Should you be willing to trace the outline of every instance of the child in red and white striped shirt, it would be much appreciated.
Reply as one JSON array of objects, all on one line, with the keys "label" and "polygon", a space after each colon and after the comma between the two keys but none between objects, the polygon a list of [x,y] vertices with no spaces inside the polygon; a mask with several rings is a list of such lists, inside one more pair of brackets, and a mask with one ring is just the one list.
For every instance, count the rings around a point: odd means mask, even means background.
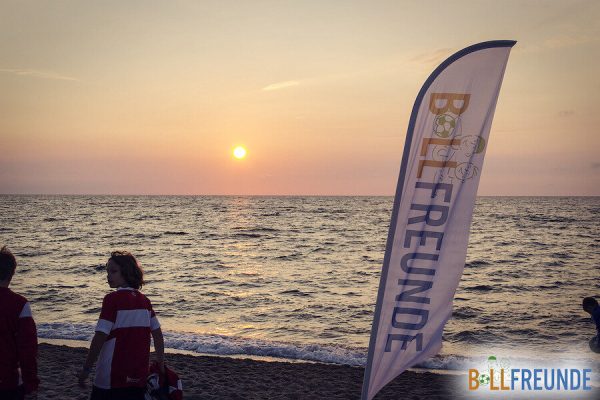
[{"label": "child in red and white striped shirt", "polygon": [[113,252],[107,263],[107,280],[110,287],[118,289],[104,297],[102,308],[88,355],[82,370],[79,374],[79,384],[84,386],[92,366],[99,355],[91,400],[113,400],[118,399],[143,400],[149,371],[150,336],[153,338],[159,367],[164,374],[164,345],[162,331],[150,302],[139,290],[144,283],[143,272],[134,256],[127,252]]},{"label": "child in red and white striped shirt", "polygon": [[8,288],[15,272],[17,263],[13,254],[5,246],[0,249],[0,399],[14,400],[27,399],[35,399],[39,383],[37,372],[37,337],[36,326],[31,313],[30,305],[26,298],[14,292]]}]

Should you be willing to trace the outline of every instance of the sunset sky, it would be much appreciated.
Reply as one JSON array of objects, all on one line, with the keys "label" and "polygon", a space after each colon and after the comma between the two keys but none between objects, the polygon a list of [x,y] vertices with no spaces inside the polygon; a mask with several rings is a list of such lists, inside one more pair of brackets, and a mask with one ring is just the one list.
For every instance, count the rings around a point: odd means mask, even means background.
[{"label": "sunset sky", "polygon": [[[127,194],[390,195],[394,194],[411,107],[423,82],[441,61],[463,47],[486,40],[511,39],[519,41],[511,53],[494,120],[479,189],[479,195],[600,195],[600,1],[226,1],[15,1],[0,2],[0,193]],[[243,160],[235,159],[231,151],[240,144],[249,151]]]}]

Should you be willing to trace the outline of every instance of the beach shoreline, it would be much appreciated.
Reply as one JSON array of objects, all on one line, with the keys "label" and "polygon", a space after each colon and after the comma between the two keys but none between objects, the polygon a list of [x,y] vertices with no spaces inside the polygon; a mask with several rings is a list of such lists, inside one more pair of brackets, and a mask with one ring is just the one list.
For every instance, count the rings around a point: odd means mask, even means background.
[{"label": "beach shoreline", "polygon": [[[211,400],[224,399],[359,399],[362,383],[364,369],[359,367],[318,363],[270,361],[260,361],[255,359],[173,353],[168,353],[166,357],[168,365],[178,373],[183,382],[185,399],[207,399]],[[91,382],[85,390],[78,387],[75,375],[85,359],[87,348],[43,343],[39,344],[39,375],[41,382],[38,399],[70,399],[79,400],[88,399],[91,388]],[[419,372],[407,371],[384,388],[376,398],[380,400],[389,399],[447,399],[460,398],[456,383],[457,376],[427,372]]]}]

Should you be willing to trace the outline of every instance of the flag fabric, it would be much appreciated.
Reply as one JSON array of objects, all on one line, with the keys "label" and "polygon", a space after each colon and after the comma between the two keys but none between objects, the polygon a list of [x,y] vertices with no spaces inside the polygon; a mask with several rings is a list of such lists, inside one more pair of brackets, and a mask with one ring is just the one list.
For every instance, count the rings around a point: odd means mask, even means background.
[{"label": "flag fabric", "polygon": [[414,104],[409,124],[394,203],[372,329],[362,394],[362,400],[370,400],[384,386],[408,368],[438,353],[442,346],[442,334],[444,325],[451,316],[453,297],[463,271],[473,208],[492,121],[508,57],[514,41],[490,41],[468,47],[451,56],[434,71],[422,87]]}]

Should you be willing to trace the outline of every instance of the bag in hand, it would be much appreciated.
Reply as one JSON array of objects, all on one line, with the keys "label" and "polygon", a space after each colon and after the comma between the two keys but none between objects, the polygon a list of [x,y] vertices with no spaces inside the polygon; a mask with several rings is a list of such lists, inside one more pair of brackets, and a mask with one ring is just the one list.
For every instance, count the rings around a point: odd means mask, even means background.
[{"label": "bag in hand", "polygon": [[176,373],[165,365],[165,374],[161,376],[158,365],[155,362],[150,365],[150,373],[147,379],[147,391],[145,395],[145,400],[183,400],[182,384],[181,380]]}]

